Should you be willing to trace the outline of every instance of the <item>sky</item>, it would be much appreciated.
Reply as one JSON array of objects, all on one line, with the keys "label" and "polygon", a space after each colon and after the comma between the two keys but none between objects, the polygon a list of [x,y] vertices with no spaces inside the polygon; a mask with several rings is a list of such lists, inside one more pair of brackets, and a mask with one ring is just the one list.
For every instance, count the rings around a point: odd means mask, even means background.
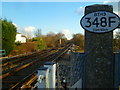
[{"label": "sky", "polygon": [[37,29],[41,29],[42,30],[42,34],[45,35],[50,32],[57,33],[61,32],[62,33],[68,38],[66,39],[71,39],[73,34],[79,33],[84,34],[84,30],[80,25],[80,21],[84,14],[84,8],[89,5],[98,4],[108,4],[113,5],[114,11],[116,13],[118,13],[118,3],[114,2],[111,3],[110,1],[102,0],[99,2],[62,2],[31,2],[14,2],[14,0],[11,2],[7,2],[4,0],[2,1],[4,2],[0,3],[0,7],[2,5],[1,9],[2,7],[2,14],[0,14],[0,16],[3,20],[5,18],[8,20],[13,22],[13,23],[17,28],[17,32],[21,33],[25,35],[29,35],[33,37],[34,37],[35,33],[35,32]]}]

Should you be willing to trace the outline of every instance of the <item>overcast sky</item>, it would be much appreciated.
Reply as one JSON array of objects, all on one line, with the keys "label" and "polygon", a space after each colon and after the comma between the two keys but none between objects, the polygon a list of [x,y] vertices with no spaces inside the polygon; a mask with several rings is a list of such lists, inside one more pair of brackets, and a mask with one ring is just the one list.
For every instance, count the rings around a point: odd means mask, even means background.
[{"label": "overcast sky", "polygon": [[[6,2],[3,0],[4,2],[2,2],[2,16],[0,13],[0,17],[5,18],[12,21],[15,26],[17,27],[17,31],[24,34],[28,34],[28,33],[32,36],[34,36],[35,31],[38,29],[42,29],[42,34],[44,34],[44,35],[50,32],[58,33],[60,32],[64,33],[67,38],[70,39],[71,39],[73,34],[77,33],[81,33],[84,34],[84,31],[80,25],[80,20],[81,18],[84,14],[84,10],[85,6],[96,4],[108,4],[113,5],[114,11],[116,13],[118,13],[118,4],[117,2],[111,3],[111,1],[107,0],[98,0],[101,2],[84,2],[89,0],[85,0],[82,2],[77,2],[79,0],[76,0],[76,2],[51,2],[47,2],[47,0],[45,0],[46,2],[10,2]],[[7,1],[9,1],[10,0],[5,0]],[[15,0],[11,0],[13,1]],[[66,1],[68,0],[64,0]],[[0,4],[1,6],[1,2]]]}]

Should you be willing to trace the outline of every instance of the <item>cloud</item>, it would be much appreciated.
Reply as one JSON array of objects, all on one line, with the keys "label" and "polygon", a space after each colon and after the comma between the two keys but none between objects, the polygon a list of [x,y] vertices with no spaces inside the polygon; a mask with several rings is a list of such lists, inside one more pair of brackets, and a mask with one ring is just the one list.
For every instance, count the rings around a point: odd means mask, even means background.
[{"label": "cloud", "polygon": [[69,29],[63,29],[62,32],[69,41],[72,37],[72,34]]},{"label": "cloud", "polygon": [[31,37],[33,37],[36,30],[37,29],[33,26],[29,26],[22,28],[24,27],[21,27],[18,25],[14,23],[12,24],[15,25],[17,29],[17,32],[21,33],[26,36],[30,38]]},{"label": "cloud", "polygon": [[78,14],[84,14],[84,7],[81,7],[77,8],[75,12]]},{"label": "cloud", "polygon": [[34,32],[36,29],[36,28],[32,26],[27,26],[29,27],[25,27],[24,30],[25,32],[30,33]]},{"label": "cloud", "polygon": [[17,24],[16,24],[12,22],[12,24],[16,27],[18,27]]},{"label": "cloud", "polygon": [[108,4],[110,2],[108,1],[104,1],[103,4]]},{"label": "cloud", "polygon": [[25,33],[26,36],[30,38],[31,37],[33,37],[35,32],[36,28],[32,26],[27,26],[29,27],[26,27],[23,29]]}]

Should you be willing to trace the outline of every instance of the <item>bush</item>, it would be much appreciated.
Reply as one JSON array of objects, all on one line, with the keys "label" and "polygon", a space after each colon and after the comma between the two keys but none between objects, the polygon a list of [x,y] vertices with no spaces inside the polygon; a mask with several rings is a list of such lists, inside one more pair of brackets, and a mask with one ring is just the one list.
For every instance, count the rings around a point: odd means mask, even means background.
[{"label": "bush", "polygon": [[13,49],[15,45],[16,33],[17,29],[16,31],[16,27],[11,23],[13,22],[8,22],[6,19],[2,21],[2,49],[6,50],[6,55],[8,55]]},{"label": "bush", "polygon": [[37,45],[37,49],[38,49],[42,50],[46,48],[47,46],[45,42],[42,38],[38,37],[34,38],[33,37],[33,41],[36,41],[40,43]]},{"label": "bush", "polygon": [[20,43],[22,42],[18,41],[14,44],[18,46],[22,44]]}]

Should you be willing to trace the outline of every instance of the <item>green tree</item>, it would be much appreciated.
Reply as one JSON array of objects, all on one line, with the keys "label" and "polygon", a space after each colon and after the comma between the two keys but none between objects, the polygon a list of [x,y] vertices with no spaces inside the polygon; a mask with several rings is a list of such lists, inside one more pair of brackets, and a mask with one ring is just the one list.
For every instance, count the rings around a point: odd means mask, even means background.
[{"label": "green tree", "polygon": [[42,38],[38,37],[36,37],[32,39],[34,40],[32,41],[38,41],[39,43],[37,47],[37,49],[43,50],[44,49],[47,47],[45,42]]},{"label": "green tree", "polygon": [[16,30],[17,32],[16,28],[11,21],[7,21],[7,19],[3,19],[5,20],[2,20],[2,49],[6,50],[6,54],[8,55],[13,49],[15,44],[16,34]]},{"label": "green tree", "polygon": [[0,49],[2,49],[2,20],[0,18]]}]

